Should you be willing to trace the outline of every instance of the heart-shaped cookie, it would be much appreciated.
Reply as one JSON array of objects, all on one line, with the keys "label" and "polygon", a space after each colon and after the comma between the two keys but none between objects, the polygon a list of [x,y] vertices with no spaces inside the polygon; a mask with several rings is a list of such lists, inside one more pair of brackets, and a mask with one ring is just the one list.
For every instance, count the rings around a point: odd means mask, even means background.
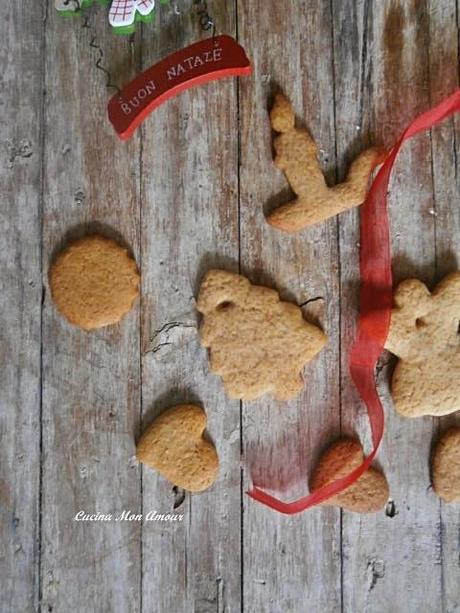
[{"label": "heart-shaped cookie", "polygon": [[194,405],[185,404],[170,408],[158,416],[142,436],[137,446],[136,454],[139,461],[156,470],[172,483],[188,491],[195,492],[203,491],[212,485],[216,478],[218,469],[218,457],[214,447],[203,435],[207,422],[206,414],[202,408]]},{"label": "heart-shaped cookie", "polygon": [[434,489],[438,496],[446,502],[451,502],[460,501],[460,427],[456,427],[448,430],[444,433],[438,442],[434,451],[432,463],[432,476]]},{"label": "heart-shaped cookie", "polygon": [[[329,499],[322,504],[329,506],[338,506],[350,511],[361,513],[370,513],[378,511],[385,506],[389,496],[389,490],[387,481],[384,475],[377,469],[370,467],[356,482],[340,494]],[[364,457],[362,448],[359,442],[349,439],[340,439],[329,447],[323,455],[315,469],[311,482],[311,491],[316,490],[336,480],[345,476],[362,464]]]}]

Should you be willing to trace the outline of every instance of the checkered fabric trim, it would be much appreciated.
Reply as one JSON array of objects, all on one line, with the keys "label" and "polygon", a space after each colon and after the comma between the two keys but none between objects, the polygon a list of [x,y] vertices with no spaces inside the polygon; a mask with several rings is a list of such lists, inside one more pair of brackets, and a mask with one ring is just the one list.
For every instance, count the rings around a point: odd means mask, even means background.
[{"label": "checkered fabric trim", "polygon": [[152,12],[155,6],[155,0],[113,0],[111,6],[109,14],[109,21],[112,26],[115,27],[129,26],[133,24],[135,20],[136,11],[145,16]]},{"label": "checkered fabric trim", "polygon": [[137,0],[136,5],[137,12],[138,11],[143,15],[147,15],[151,13],[155,7],[155,0]]}]

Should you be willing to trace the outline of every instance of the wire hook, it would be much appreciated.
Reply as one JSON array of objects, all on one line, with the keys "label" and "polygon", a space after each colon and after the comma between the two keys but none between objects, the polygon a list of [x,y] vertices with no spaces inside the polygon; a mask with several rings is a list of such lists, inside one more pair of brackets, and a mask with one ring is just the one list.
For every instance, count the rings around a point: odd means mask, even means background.
[{"label": "wire hook", "polygon": [[203,31],[208,31],[212,29],[212,37],[214,38],[216,34],[216,27],[214,19],[211,16],[209,12],[206,0],[193,0],[193,4],[197,7],[197,11],[199,18],[199,22],[201,27]]}]

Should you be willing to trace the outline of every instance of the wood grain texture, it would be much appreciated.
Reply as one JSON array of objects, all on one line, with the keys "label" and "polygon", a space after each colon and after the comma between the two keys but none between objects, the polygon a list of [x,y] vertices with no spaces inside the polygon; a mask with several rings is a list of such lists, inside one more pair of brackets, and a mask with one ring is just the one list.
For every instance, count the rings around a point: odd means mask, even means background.
[{"label": "wood grain texture", "polygon": [[[452,271],[460,269],[460,224],[459,203],[460,185],[458,161],[459,157],[460,127],[459,117],[455,116],[432,131],[431,137],[435,231],[436,282]],[[439,4],[432,0],[428,5],[431,32],[436,32],[436,37],[430,37],[429,58],[430,80],[430,96],[432,104],[436,104],[459,86],[458,33],[458,4],[453,0]],[[442,605],[446,613],[460,612],[460,565],[459,554],[460,544],[459,509],[457,504],[449,504],[439,501],[440,509],[440,544],[442,591]],[[442,432],[454,425],[460,425],[460,414],[456,413],[438,420],[434,443]]]},{"label": "wood grain texture", "polygon": [[[143,512],[155,509],[162,512],[175,510],[185,515],[181,524],[145,525],[143,533],[143,607],[146,612],[240,611],[241,580],[240,575],[240,511],[241,507],[240,468],[239,403],[226,398],[221,381],[209,372],[207,356],[198,339],[195,301],[202,276],[212,266],[237,271],[238,261],[237,112],[235,79],[227,79],[185,92],[153,113],[143,126],[142,173],[142,264],[143,271],[142,336],[143,422],[146,427],[158,412],[177,403],[191,401],[204,407],[208,417],[208,432],[216,446],[220,463],[218,479],[209,490],[199,495],[186,494],[184,499],[160,476],[147,468],[143,469]],[[190,44],[203,36],[191,1],[180,5],[181,16],[165,11],[154,41],[147,30],[144,37],[143,65],[147,67],[175,49]],[[221,32],[234,33],[235,23],[232,2],[217,1],[212,3],[212,14]]]},{"label": "wood grain texture", "polygon": [[[318,299],[306,305],[305,314],[323,327],[329,338],[327,346],[305,369],[305,391],[292,401],[284,403],[267,396],[257,401],[244,403],[242,420],[245,466],[245,490],[251,476],[261,486],[270,484],[283,499],[290,500],[308,491],[308,479],[312,464],[330,438],[339,432],[339,283],[336,220],[331,220],[291,237],[269,226],[263,213],[290,196],[287,183],[281,172],[274,167],[272,156],[272,136],[267,113],[275,93],[282,90],[292,102],[301,125],[308,126],[320,148],[323,164],[330,178],[335,161],[331,17],[328,3],[288,2],[269,3],[258,1],[238,4],[240,40],[253,59],[254,77],[241,81],[240,112],[241,121],[240,222],[241,250],[241,270],[250,280],[276,288],[284,298],[301,305],[312,299]],[[277,514],[245,497],[243,518],[244,582],[244,606],[247,611],[270,612],[274,610],[301,611],[310,601],[318,611],[340,611],[340,517],[337,509],[315,509],[305,515],[287,517]]]},{"label": "wood grain texture", "polygon": [[[412,610],[414,603],[413,584],[426,586],[423,607],[431,611],[442,611],[442,569],[439,512],[439,502],[430,487],[429,458],[434,427],[432,419],[408,420],[397,415],[392,405],[388,385],[391,367],[384,367],[378,376],[380,392],[385,401],[387,426],[383,446],[379,458],[389,480],[392,503],[387,510],[369,518],[360,518],[344,512],[343,521],[343,609],[369,611]],[[338,156],[342,161],[373,140],[388,147],[413,117],[430,106],[430,74],[427,49],[430,41],[429,11],[425,3],[363,2],[356,3],[335,3],[336,89],[337,145]],[[405,146],[398,159],[390,186],[389,198],[394,281],[414,276],[432,284],[435,272],[435,222],[430,135],[422,135]],[[346,213],[340,217],[340,244],[342,279],[342,356],[346,356],[353,337],[357,295],[355,289],[359,280],[359,223],[357,213]],[[369,446],[369,434],[364,414],[355,409],[360,405],[344,364],[342,405],[344,430],[358,432]],[[388,362],[388,356],[382,359],[382,366]]]},{"label": "wood grain texture", "polygon": [[[59,18],[50,4],[17,2],[5,10],[0,28],[2,165],[1,225],[0,512],[2,610],[9,612],[196,613],[361,612],[420,611],[451,613],[460,612],[459,505],[441,504],[430,487],[430,450],[439,435],[460,417],[405,419],[395,413],[387,385],[395,359],[385,353],[378,371],[378,385],[386,407],[387,430],[378,461],[389,479],[392,501],[385,511],[367,517],[323,507],[292,518],[275,514],[244,495],[252,477],[258,485],[272,484],[278,496],[289,501],[308,491],[308,477],[324,447],[341,433],[356,433],[368,450],[370,443],[366,414],[348,376],[347,354],[354,335],[358,305],[359,211],[354,210],[290,237],[267,225],[264,214],[291,196],[285,177],[274,166],[268,111],[275,92],[283,91],[293,103],[299,124],[309,128],[320,147],[320,161],[330,183],[343,179],[351,159],[372,143],[390,146],[409,120],[459,87],[458,43],[460,0],[281,0],[277,2],[217,0],[208,3],[219,32],[237,35],[253,61],[254,74],[241,80],[227,79],[185,92],[153,112],[130,142],[119,142],[106,118],[105,74],[94,67],[101,47],[114,81],[120,85],[162,57],[203,37],[192,0],[160,6],[156,23],[142,28],[131,39],[112,34],[104,7],[94,4],[86,20]],[[276,288],[283,298],[301,304],[306,318],[322,326],[330,338],[327,346],[305,370],[305,392],[287,404],[268,397],[242,404],[227,399],[221,380],[210,373],[206,353],[198,341],[195,301],[202,277],[211,266],[242,272],[253,282]],[[415,275],[431,286],[460,263],[459,116],[405,145],[395,168],[389,196],[395,282]],[[128,245],[142,270],[142,299],[120,324],[88,334],[68,324],[55,310],[48,287],[48,266],[68,238],[97,230]],[[135,443],[143,429],[167,406],[190,401],[204,406],[209,419],[208,432],[220,456],[220,474],[213,487],[201,495],[186,494],[134,459]],[[123,510],[183,513],[183,522],[82,523],[72,520],[79,509],[117,514]]]},{"label": "wood grain texture", "polygon": [[1,609],[5,611],[33,612],[38,605],[39,541],[40,423],[41,270],[41,161],[43,45],[43,7],[37,2],[25,13],[19,2],[3,6],[0,30],[2,49],[0,56],[0,127],[1,141],[0,174],[1,179],[0,210],[0,445],[0,556]]},{"label": "wood grain texture", "polygon": [[107,93],[104,74],[94,67],[97,50],[89,46],[94,35],[112,66],[118,66],[117,77],[122,81],[134,68],[136,61],[127,38],[119,39],[109,35],[105,12],[95,5],[89,13],[89,28],[78,18],[66,20],[51,12],[46,25],[46,99],[44,155],[43,280],[46,290],[43,312],[43,453],[41,572],[43,611],[140,611],[141,559],[141,525],[137,522],[78,522],[73,519],[78,511],[110,513],[116,516],[124,509],[139,512],[141,507],[140,471],[133,461],[140,414],[139,361],[139,309],[137,305],[119,324],[88,333],[70,324],[57,312],[50,296],[47,273],[54,255],[70,238],[90,232],[100,232],[125,244],[139,259],[139,145],[136,138],[127,144],[117,140],[106,117]]}]

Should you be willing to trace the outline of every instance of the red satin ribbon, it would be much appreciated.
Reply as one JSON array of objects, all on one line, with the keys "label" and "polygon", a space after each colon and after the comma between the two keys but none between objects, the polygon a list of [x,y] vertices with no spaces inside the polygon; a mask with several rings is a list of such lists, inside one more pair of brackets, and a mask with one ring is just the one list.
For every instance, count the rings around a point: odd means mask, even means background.
[{"label": "red satin ribbon", "polygon": [[360,311],[355,339],[349,355],[349,367],[351,376],[367,409],[372,435],[373,449],[360,466],[347,475],[293,502],[284,502],[270,495],[257,486],[247,492],[250,497],[275,510],[287,514],[296,514],[316,505],[341,492],[354,483],[370,466],[376,455],[384,433],[384,411],[375,386],[375,369],[378,359],[382,352],[388,335],[392,305],[392,281],[389,224],[387,210],[387,192],[392,169],[396,158],[404,142],[415,135],[432,127],[460,109],[460,90],[457,91],[438,105],[418,116],[406,129],[395,145],[388,154],[373,182],[361,210],[360,239],[360,274],[361,278],[360,299]]}]

